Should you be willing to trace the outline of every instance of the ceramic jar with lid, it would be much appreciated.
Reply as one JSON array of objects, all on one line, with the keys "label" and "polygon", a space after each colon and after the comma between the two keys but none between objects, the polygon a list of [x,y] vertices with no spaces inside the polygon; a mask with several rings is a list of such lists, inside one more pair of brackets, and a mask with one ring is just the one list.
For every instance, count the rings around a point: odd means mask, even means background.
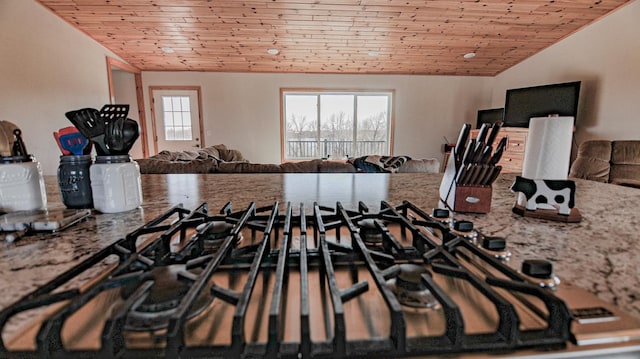
[{"label": "ceramic jar with lid", "polygon": [[142,196],[140,172],[137,162],[133,161],[129,155],[114,155],[112,156],[97,156],[94,163],[90,168],[90,175],[93,203],[95,209],[104,213],[114,213],[128,211],[136,208],[142,204]]},{"label": "ceramic jar with lid", "polygon": [[0,157],[0,210],[6,212],[45,209],[47,205],[47,197],[40,163],[35,160],[33,156],[29,155],[27,156],[6,156]]}]

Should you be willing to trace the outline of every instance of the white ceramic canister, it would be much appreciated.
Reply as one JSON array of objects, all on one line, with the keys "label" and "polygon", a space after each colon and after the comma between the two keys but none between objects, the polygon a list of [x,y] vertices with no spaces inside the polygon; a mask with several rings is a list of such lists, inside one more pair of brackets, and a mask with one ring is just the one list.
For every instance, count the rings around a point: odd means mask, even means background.
[{"label": "white ceramic canister", "polygon": [[9,156],[1,157],[0,162],[0,210],[6,212],[46,209],[47,203],[46,191],[40,163],[36,161],[33,156]]},{"label": "white ceramic canister", "polygon": [[90,168],[90,177],[94,209],[104,213],[114,213],[128,211],[136,208],[142,204],[142,195],[139,165],[127,155],[116,155],[112,156],[97,156],[95,162]]}]

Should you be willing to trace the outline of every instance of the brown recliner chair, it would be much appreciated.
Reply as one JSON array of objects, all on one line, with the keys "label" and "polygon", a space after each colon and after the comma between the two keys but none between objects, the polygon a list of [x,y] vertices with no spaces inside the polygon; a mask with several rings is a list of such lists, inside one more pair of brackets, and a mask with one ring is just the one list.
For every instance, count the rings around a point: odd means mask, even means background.
[{"label": "brown recliner chair", "polygon": [[571,166],[569,177],[579,178],[640,188],[640,140],[611,141],[603,140],[588,140],[579,145],[577,157]]}]

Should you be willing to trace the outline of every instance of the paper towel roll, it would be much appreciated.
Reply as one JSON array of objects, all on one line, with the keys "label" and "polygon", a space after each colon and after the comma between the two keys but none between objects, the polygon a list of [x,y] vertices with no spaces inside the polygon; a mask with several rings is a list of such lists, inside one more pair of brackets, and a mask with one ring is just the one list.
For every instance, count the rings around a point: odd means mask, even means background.
[{"label": "paper towel roll", "polygon": [[574,121],[574,117],[539,117],[537,118],[531,118],[529,128],[526,144],[522,175],[526,178],[535,179],[542,179],[563,180],[567,179],[569,170]]}]

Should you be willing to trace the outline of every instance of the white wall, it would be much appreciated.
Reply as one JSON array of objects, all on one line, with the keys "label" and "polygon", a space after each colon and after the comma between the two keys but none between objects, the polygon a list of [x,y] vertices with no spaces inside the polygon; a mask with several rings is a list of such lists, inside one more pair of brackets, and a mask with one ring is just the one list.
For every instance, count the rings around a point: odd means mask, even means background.
[{"label": "white wall", "polygon": [[46,174],[55,174],[59,161],[60,152],[52,135],[53,131],[72,125],[64,115],[67,111],[87,107],[99,108],[109,101],[106,61],[107,50],[82,33],[74,29],[68,24],[34,1],[16,0],[0,0],[0,120],[10,121],[22,128],[26,149],[40,161]]},{"label": "white wall", "polygon": [[490,93],[487,89],[491,79],[482,77],[364,75],[259,74],[226,73],[163,72],[143,72],[142,76],[148,122],[147,128],[151,128],[151,115],[149,109],[148,86],[190,85],[202,87],[205,146],[223,143],[232,148],[239,149],[251,162],[280,163],[280,88],[380,89],[396,89],[394,155],[408,155],[415,158],[434,157],[442,159],[443,136],[454,142],[463,122],[475,122],[477,108],[486,107],[490,99]]},{"label": "white wall", "polygon": [[493,88],[492,103],[493,107],[504,107],[505,93],[506,89],[582,80],[576,133],[575,137],[578,143],[592,138],[607,139],[640,139],[640,0],[636,0],[541,52],[495,77]]}]

